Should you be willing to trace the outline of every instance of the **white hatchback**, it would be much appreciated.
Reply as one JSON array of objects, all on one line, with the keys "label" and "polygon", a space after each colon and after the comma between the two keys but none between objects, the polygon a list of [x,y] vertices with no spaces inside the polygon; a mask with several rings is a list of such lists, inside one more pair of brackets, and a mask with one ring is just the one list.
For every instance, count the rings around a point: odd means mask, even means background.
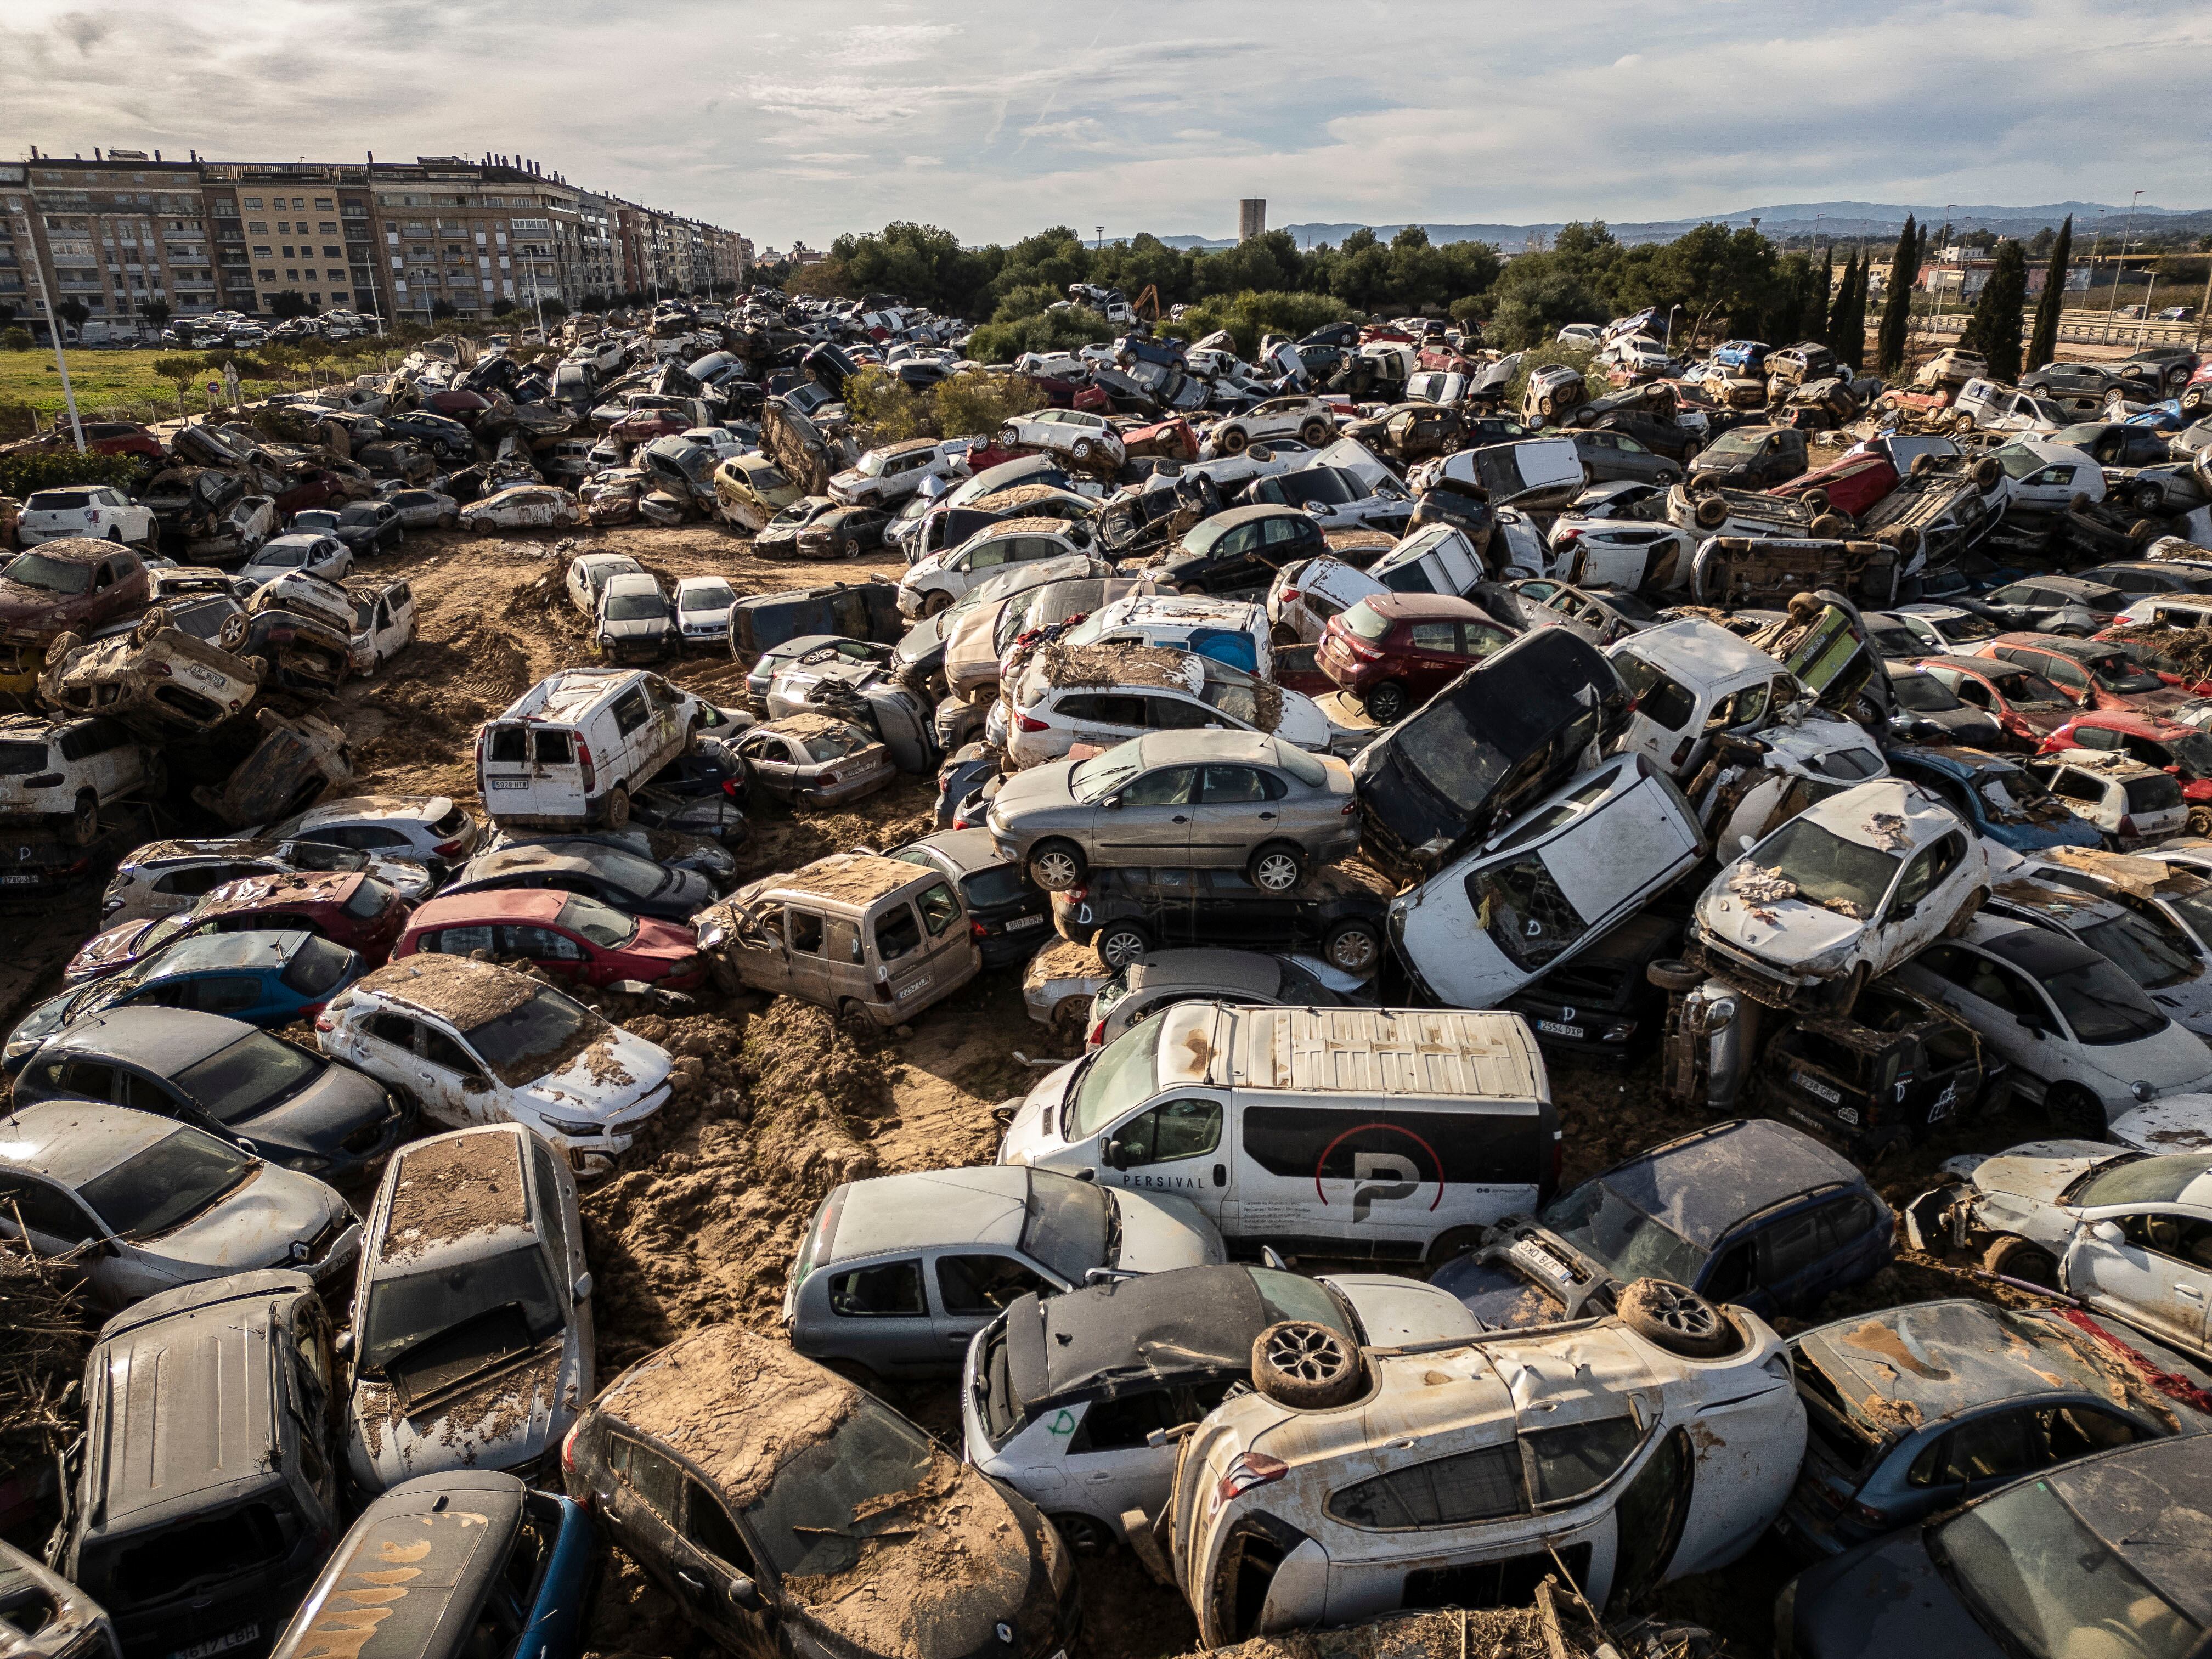
[{"label": "white hatchback", "polygon": [[111,485],[71,485],[35,491],[27,499],[16,526],[17,538],[24,548],[64,538],[86,538],[143,544],[150,550],[159,532],[154,511],[132,501],[123,489]]},{"label": "white hatchback", "polygon": [[617,574],[643,574],[643,567],[629,556],[612,553],[581,554],[571,560],[565,576],[564,588],[570,603],[588,619],[596,614],[599,593],[609,579]]}]

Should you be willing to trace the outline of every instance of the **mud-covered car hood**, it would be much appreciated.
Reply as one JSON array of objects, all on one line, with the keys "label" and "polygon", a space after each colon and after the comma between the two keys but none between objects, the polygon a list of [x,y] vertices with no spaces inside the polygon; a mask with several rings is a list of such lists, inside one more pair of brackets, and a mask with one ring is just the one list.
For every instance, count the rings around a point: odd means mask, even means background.
[{"label": "mud-covered car hood", "polygon": [[1982,1192],[2043,1204],[2056,1204],[2060,1194],[2091,1169],[2122,1153],[2107,1144],[2080,1140],[2061,1139],[2027,1144],[1979,1163],[1972,1175],[1972,1184]]},{"label": "mud-covered car hood", "polygon": [[47,591],[0,579],[0,629],[35,631],[49,628],[58,633],[65,624],[70,605]]},{"label": "mud-covered car hood", "polygon": [[1866,922],[1796,898],[1755,903],[1731,890],[1726,883],[1738,871],[1751,867],[1741,863],[1724,874],[1698,902],[1697,922],[1720,941],[1733,945],[1756,959],[1793,970],[1826,954],[1844,949],[1866,927]]},{"label": "mud-covered car hood", "polygon": [[556,1071],[515,1090],[516,1095],[560,1117],[574,1117],[580,1111],[598,1121],[614,1116],[638,1104],[665,1085],[671,1073],[671,1058],[658,1047],[616,1027]]},{"label": "mud-covered car hood", "polygon": [[1039,1153],[1049,1150],[1044,1142],[1047,1125],[1056,1121],[1060,1109],[1085,1062],[1076,1060],[1047,1073],[1025,1097],[1012,1103],[1016,1109],[1002,1139],[998,1162],[1012,1164],[1031,1164]]},{"label": "mud-covered car hood", "polygon": [[381,1491],[419,1475],[460,1468],[505,1470],[529,1479],[536,1464],[562,1442],[580,1407],[576,1366],[565,1358],[568,1334],[565,1331],[476,1378],[424,1395],[409,1409],[387,1383],[373,1378],[357,1378],[349,1404],[349,1460],[355,1480],[368,1492]]},{"label": "mud-covered car hood", "polygon": [[291,1245],[313,1242],[332,1221],[351,1212],[336,1192],[319,1180],[264,1163],[242,1184],[181,1226],[152,1238],[137,1241],[150,1255],[227,1274],[265,1267],[294,1267],[296,1264]]}]

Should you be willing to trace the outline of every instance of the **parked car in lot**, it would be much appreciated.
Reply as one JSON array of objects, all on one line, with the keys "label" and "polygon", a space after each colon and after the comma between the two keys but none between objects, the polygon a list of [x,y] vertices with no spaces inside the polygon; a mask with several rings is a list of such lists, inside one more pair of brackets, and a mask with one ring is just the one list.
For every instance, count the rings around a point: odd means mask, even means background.
[{"label": "parked car in lot", "polygon": [[355,552],[332,534],[305,532],[274,537],[254,550],[238,574],[245,580],[264,585],[295,573],[335,584],[353,574],[356,560]]},{"label": "parked car in lot", "polygon": [[368,1494],[388,1491],[416,1477],[479,1466],[528,1479],[551,1475],[562,1439],[595,1389],[592,1311],[574,1175],[545,1141],[517,1123],[492,1123],[433,1137],[403,1147],[387,1164],[368,1215],[347,1355],[353,1370],[345,1410],[348,1472],[353,1489]]},{"label": "parked car in lot", "polygon": [[1727,430],[1700,450],[1688,467],[1687,488],[1693,493],[1708,487],[1721,486],[1739,489],[1763,489],[1785,482],[1807,471],[1806,434],[1796,428],[1784,426],[1747,425]]},{"label": "parked car in lot", "polygon": [[[726,1650],[742,1654],[836,1652],[867,1659],[930,1659],[977,1650],[995,1639],[1007,1659],[1042,1659],[1073,1644],[1077,1619],[1073,1558],[1034,1507],[944,1449],[888,1406],[776,1342],[729,1324],[700,1328],[628,1368],[588,1407],[563,1450],[563,1480],[609,1536],[685,1614]],[[957,1578],[939,1577],[941,1548],[961,1550]]]},{"label": "parked car in lot", "polygon": [[494,960],[529,963],[555,981],[596,988],[637,981],[669,991],[691,991],[704,981],[706,969],[690,928],[677,921],[631,916],[588,895],[556,890],[442,893],[417,909],[392,952],[395,962],[423,951],[465,957],[484,952]]},{"label": "parked car in lot", "polygon": [[729,611],[738,596],[726,580],[715,576],[695,576],[680,579],[672,599],[682,647],[722,644],[727,638]]},{"label": "parked car in lot", "polygon": [[795,804],[828,805],[872,793],[896,781],[896,770],[889,750],[872,732],[854,723],[818,714],[796,714],[757,726],[735,742],[736,751],[745,763],[751,783],[770,796]]},{"label": "parked car in lot", "polygon": [[1060,1297],[1033,1296],[1012,1301],[967,1348],[960,1393],[964,1455],[972,1464],[1036,1503],[1078,1555],[1097,1556],[1123,1537],[1126,1514],[1158,1515],[1170,1496],[1181,1444],[1166,1431],[1200,1420],[1235,1388],[1249,1385],[1255,1341],[1288,1319],[1318,1323],[1347,1343],[1384,1347],[1474,1336],[1475,1325],[1454,1299],[1429,1287],[1395,1276],[1350,1274],[1310,1279],[1272,1267],[1238,1265],[1189,1267],[1130,1282],[1078,1288]]},{"label": "parked car in lot", "polygon": [[52,720],[32,714],[0,715],[0,823],[25,828],[33,821],[63,829],[72,842],[83,847],[97,838],[102,810],[135,795],[159,795],[166,778],[166,763],[117,720],[99,715]]},{"label": "parked car in lot", "polygon": [[404,544],[406,526],[396,507],[385,501],[372,500],[349,502],[338,508],[315,509],[294,514],[287,530],[292,532],[313,532],[336,538],[358,557],[392,551]]},{"label": "parked car in lot", "polygon": [[159,537],[158,522],[153,510],[134,501],[125,489],[111,484],[63,485],[33,491],[26,498],[15,525],[16,541],[26,549],[54,540],[76,538],[137,544],[150,550]]},{"label": "parked car in lot", "polygon": [[1480,607],[1465,600],[1428,595],[1383,592],[1358,601],[1326,622],[1316,660],[1335,684],[1358,698],[1378,725],[1390,726],[1477,664],[1511,644],[1514,635]]},{"label": "parked car in lot", "polygon": [[2212,1415],[2156,1385],[2152,1377],[2177,1378],[2202,1391],[2211,1379],[2179,1353],[2127,1326],[2051,1309],[2004,1310],[1978,1300],[1953,1299],[1856,1315],[1796,1335],[1790,1343],[1792,1372],[1808,1416],[1807,1461],[1777,1528],[1802,1555],[1832,1556],[2010,1483],[2104,1450],[2212,1430]]},{"label": "parked car in lot", "polygon": [[2025,763],[2026,770],[2077,817],[2096,827],[2115,850],[2131,851],[2186,831],[2190,826],[2188,809],[2180,784],[2174,777],[2119,753],[2076,750],[2034,757]]},{"label": "parked car in lot", "polygon": [[1357,864],[1334,865],[1316,871],[1291,894],[1276,894],[1255,885],[1242,869],[1194,869],[1178,864],[1092,869],[1079,886],[1051,895],[1054,927],[1063,939],[1093,948],[1109,970],[1118,970],[1157,949],[1211,945],[1310,952],[1337,971],[1364,978],[1382,962],[1389,886]]},{"label": "parked car in lot", "polygon": [[1991,712],[1966,703],[1951,687],[1925,671],[1890,664],[1887,672],[1896,708],[1889,720],[1890,735],[1913,742],[1978,748],[1996,746],[2003,739],[2004,732]]},{"label": "parked car in lot", "polygon": [[2074,704],[2032,666],[1994,658],[1960,654],[1924,657],[1917,664],[1971,706],[1988,710],[1996,719],[2009,748],[2033,750],[2074,712]]},{"label": "parked car in lot", "polygon": [[578,555],[569,562],[564,578],[564,588],[571,604],[587,618],[597,613],[600,594],[610,580],[619,574],[643,574],[643,568],[627,554],[587,553]]},{"label": "parked car in lot", "polygon": [[1060,559],[1085,550],[1069,525],[1060,520],[1014,517],[990,524],[954,547],[916,559],[899,579],[897,605],[902,617],[930,617],[945,611],[970,590],[1011,565]]},{"label": "parked car in lot", "polygon": [[459,526],[479,535],[498,529],[527,529],[569,527],[582,522],[582,512],[574,496],[554,485],[524,483],[506,487],[459,508]]},{"label": "parked car in lot", "polygon": [[2001,634],[1977,648],[1977,654],[2019,664],[2039,674],[2077,708],[2174,716],[2197,700],[2140,664],[2122,647],[2105,640],[2064,638],[2024,633]]},{"label": "parked car in lot", "polygon": [[93,1302],[116,1310],[175,1287],[259,1267],[296,1268],[322,1288],[334,1290],[350,1274],[361,1244],[359,1223],[339,1194],[313,1176],[276,1167],[200,1128],[146,1112],[77,1097],[24,1102],[9,1115],[9,1138],[0,1149],[0,1238],[24,1239],[42,1255],[60,1256],[88,1246],[83,1273]]},{"label": "parked car in lot", "polygon": [[1187,532],[1152,573],[1164,588],[1173,592],[1257,597],[1287,565],[1328,553],[1328,544],[1319,521],[1299,508],[1272,505],[1238,507],[1211,515]]},{"label": "parked car in lot", "polygon": [[393,890],[365,872],[284,873],[243,877],[212,889],[185,911],[111,927],[88,941],[64,969],[63,983],[72,988],[125,970],[180,939],[221,933],[303,932],[317,935],[375,964],[382,963],[405,926],[409,911]]},{"label": "parked car in lot", "polygon": [[957,1372],[974,1335],[1024,1296],[1048,1297],[1091,1284],[1165,1273],[1226,1260],[1219,1233],[1192,1204],[1173,1196],[1112,1191],[1047,1170],[986,1166],[877,1176],[835,1187],[814,1212],[787,1282],[781,1318],[796,1351],[862,1384]]},{"label": "parked car in lot", "polygon": [[1063,641],[1019,659],[986,720],[986,733],[1019,768],[1032,768],[1064,757],[1078,743],[1106,747],[1150,732],[1164,735],[1200,732],[1271,740],[1316,753],[1357,752],[1368,734],[1336,723],[1311,699],[1214,658],[1170,647],[1103,643],[1075,647]]},{"label": "parked car in lot", "polygon": [[452,528],[459,523],[459,503],[453,497],[432,489],[398,489],[383,498],[398,515],[401,524],[408,529]]}]

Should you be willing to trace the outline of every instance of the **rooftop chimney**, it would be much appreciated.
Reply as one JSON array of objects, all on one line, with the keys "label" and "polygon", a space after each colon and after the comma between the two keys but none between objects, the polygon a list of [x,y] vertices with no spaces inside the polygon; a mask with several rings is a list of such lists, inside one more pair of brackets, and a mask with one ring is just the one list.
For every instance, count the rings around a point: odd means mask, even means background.
[{"label": "rooftop chimney", "polygon": [[154,152],[154,159],[156,163],[161,162],[161,155],[160,149],[156,149]]}]

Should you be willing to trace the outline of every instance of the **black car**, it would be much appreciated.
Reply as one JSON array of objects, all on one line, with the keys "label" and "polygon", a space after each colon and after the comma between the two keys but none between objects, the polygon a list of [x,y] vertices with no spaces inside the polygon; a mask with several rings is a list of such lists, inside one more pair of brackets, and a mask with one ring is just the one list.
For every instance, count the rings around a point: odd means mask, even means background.
[{"label": "black car", "polygon": [[589,896],[629,915],[684,921],[718,896],[713,883],[699,872],[668,866],[651,858],[597,841],[564,836],[481,853],[459,867],[441,891],[448,893],[503,890],[556,890]]},{"label": "black car", "polygon": [[909,843],[889,854],[892,859],[936,870],[951,878],[959,888],[978,937],[983,963],[988,969],[1027,960],[1050,935],[1050,896],[1024,880],[1019,866],[999,854],[988,829],[949,830]]},{"label": "black car", "polygon": [[799,530],[795,538],[799,556],[813,559],[854,559],[869,551],[880,549],[892,515],[878,507],[833,504],[829,510],[817,514]]},{"label": "black car", "polygon": [[2190,1435],[2132,1444],[2050,1468],[2061,1424],[2014,1448],[1993,1441],[1989,1450],[2024,1478],[1933,1520],[1891,1533],[1814,1566],[1783,1588],[1775,1614],[1778,1659],[2053,1659],[2092,1653],[2179,1658],[2198,1651],[2212,1617],[2212,1530],[2202,1524],[2202,1495],[2212,1482],[2212,1435]]},{"label": "black car", "polygon": [[2055,362],[2023,375],[2019,383],[2021,390],[2066,403],[2103,402],[2113,395],[2127,396],[2136,389],[2110,364],[2081,362]]},{"label": "black car", "polygon": [[1233,595],[1263,591],[1284,566],[1329,551],[1322,528],[1313,516],[1298,508],[1272,505],[1238,507],[1212,516],[1189,530],[1153,574],[1164,587],[1184,592]]},{"label": "black car", "polygon": [[356,556],[391,551],[404,544],[406,532],[398,510],[386,501],[374,500],[351,502],[335,511],[319,510],[295,515],[292,525],[294,531],[313,530],[335,537]]},{"label": "black car", "polygon": [[1553,627],[1534,630],[1479,664],[1370,744],[1352,763],[1364,858],[1395,881],[1419,880],[1469,841],[1565,781],[1590,748],[1613,735],[1627,718],[1630,699],[1611,663],[1599,649],[1570,629]]},{"label": "black car", "polygon": [[1689,469],[1688,483],[1693,491],[1709,484],[1745,490],[1764,490],[1797,477],[1808,470],[1808,451],[1805,434],[1794,428],[1772,425],[1739,426],[1721,434],[1699,453]]},{"label": "black car", "polygon": [[87,1017],[61,1030],[34,1052],[14,1085],[19,1102],[62,1097],[97,1100],[176,1119],[252,1152],[274,1164],[331,1181],[343,1181],[391,1151],[412,1115],[381,1085],[359,1072],[240,1021],[187,1009],[131,1004]]},{"label": "black car", "polygon": [[1571,434],[1588,479],[1592,483],[1629,481],[1669,483],[1680,481],[1682,471],[1675,461],[1650,447],[1646,442],[1613,423],[1595,428],[1577,428]]},{"label": "black car", "polygon": [[1356,866],[1334,864],[1313,872],[1300,888],[1285,896],[1256,889],[1242,870],[1144,866],[1109,867],[1090,870],[1083,885],[1052,896],[1053,923],[1060,935],[1079,945],[1091,945],[1109,969],[1117,969],[1156,947],[1211,945],[1319,953],[1331,966],[1363,976],[1376,967],[1382,957],[1391,890]]},{"label": "black car", "polygon": [[1630,917],[1595,944],[1514,994],[1503,1006],[1526,1018],[1543,1048],[1590,1057],[1626,1059],[1647,1051],[1660,1036],[1667,1006],[1667,994],[1650,983],[1645,969],[1652,960],[1679,955],[1684,932],[1684,919],[1645,910]]},{"label": "black car", "polygon": [[427,411],[412,411],[400,415],[382,416],[382,423],[389,435],[415,440],[442,460],[467,462],[477,458],[475,441],[468,428],[457,420]]},{"label": "black car", "polygon": [[2115,366],[2118,374],[2131,386],[2128,395],[2131,402],[2153,403],[2177,394],[2188,382],[2199,362],[2197,353],[2186,345],[2160,345],[2140,349]]},{"label": "black car", "polygon": [[2062,428],[2047,441],[2081,449],[2105,468],[2122,468],[2160,465],[2172,459],[2168,434],[2151,428],[2113,422],[2081,422]]},{"label": "black car", "polygon": [[890,643],[899,641],[906,629],[897,610],[897,586],[879,578],[866,581],[838,582],[806,589],[796,589],[741,598],[731,608],[729,644],[732,659],[750,665],[769,647],[805,635],[826,635]]}]

